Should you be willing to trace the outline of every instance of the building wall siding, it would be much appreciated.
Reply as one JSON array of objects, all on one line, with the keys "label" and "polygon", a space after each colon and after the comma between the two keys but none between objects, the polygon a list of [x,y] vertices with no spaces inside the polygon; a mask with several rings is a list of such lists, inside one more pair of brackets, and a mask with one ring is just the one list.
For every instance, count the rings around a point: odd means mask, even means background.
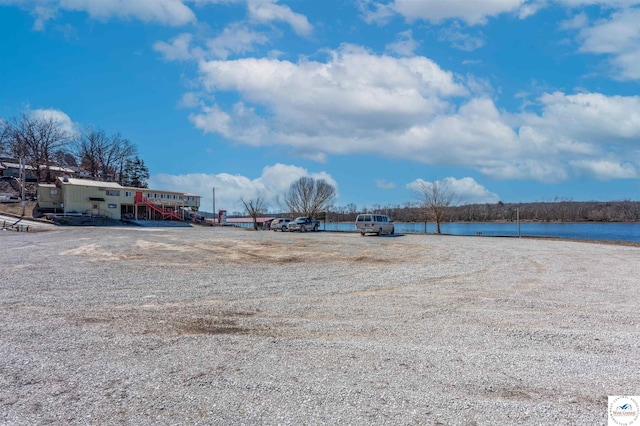
[{"label": "building wall siding", "polygon": [[[109,183],[101,186],[102,182],[89,181],[85,184],[80,179],[58,179],[57,184],[59,193],[56,200],[49,191],[52,185],[40,185],[38,189],[39,195],[43,208],[53,208],[62,209],[66,213],[96,214],[118,220],[121,220],[122,206],[128,206],[124,209],[131,213],[134,205],[136,192],[143,192],[145,201],[168,207],[172,206],[177,209],[183,207],[199,207],[199,197],[191,195],[188,197],[181,193],[170,191],[164,191],[134,188],[122,187]],[[91,198],[104,200],[91,200]]]}]

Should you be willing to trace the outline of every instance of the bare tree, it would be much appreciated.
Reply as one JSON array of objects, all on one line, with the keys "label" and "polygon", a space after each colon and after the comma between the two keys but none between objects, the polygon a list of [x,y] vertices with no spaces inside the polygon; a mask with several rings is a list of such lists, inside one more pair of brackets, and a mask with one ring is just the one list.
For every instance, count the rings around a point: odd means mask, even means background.
[{"label": "bare tree", "polygon": [[126,160],[130,158],[135,149],[129,140],[125,139],[120,133],[116,133],[107,138],[107,143],[103,146],[99,153],[101,165],[103,180],[108,181],[116,181],[120,180],[119,174],[124,167]]},{"label": "bare tree", "polygon": [[8,152],[9,130],[9,126],[7,121],[1,118],[0,119],[0,154],[4,154]]},{"label": "bare tree", "polygon": [[334,187],[322,179],[318,180],[310,177],[303,177],[292,183],[282,202],[287,209],[293,214],[299,214],[303,216],[315,218],[319,212],[324,211],[330,207],[336,195],[336,191]]},{"label": "bare tree", "polygon": [[441,223],[445,220],[449,206],[456,200],[456,195],[451,189],[446,181],[441,181],[427,182],[421,181],[417,192],[422,206],[426,211],[428,217],[436,223],[437,233],[441,234]]},{"label": "bare tree", "polygon": [[253,222],[254,230],[258,230],[257,221],[258,216],[266,212],[267,208],[267,204],[263,196],[259,196],[255,198],[245,201],[242,197],[241,200],[248,214],[253,218]]},{"label": "bare tree", "polygon": [[90,173],[90,178],[97,179],[102,166],[100,160],[101,152],[107,144],[108,137],[104,131],[92,128],[89,128],[80,138],[78,142],[78,155],[80,159],[81,166]]},{"label": "bare tree", "polygon": [[[142,160],[137,157],[137,147],[128,140],[124,138],[120,144],[120,148],[116,160],[118,180],[122,186],[124,180],[125,168],[129,165],[133,164],[136,162],[141,163],[142,167],[145,168]],[[148,179],[148,168],[147,172],[145,180]]]},{"label": "bare tree", "polygon": [[118,133],[111,135],[106,134],[103,130],[89,128],[82,136],[78,143],[78,153],[83,167],[88,170],[92,178],[96,179],[100,178],[105,181],[121,181],[124,168],[127,162],[135,157],[136,149],[132,143]]},{"label": "bare tree", "polygon": [[58,152],[67,150],[71,140],[71,136],[63,127],[61,123],[52,117],[38,117],[23,114],[20,118],[2,122],[1,136],[3,144],[3,151],[17,158],[23,158],[34,170],[38,180],[51,181],[50,166]]}]

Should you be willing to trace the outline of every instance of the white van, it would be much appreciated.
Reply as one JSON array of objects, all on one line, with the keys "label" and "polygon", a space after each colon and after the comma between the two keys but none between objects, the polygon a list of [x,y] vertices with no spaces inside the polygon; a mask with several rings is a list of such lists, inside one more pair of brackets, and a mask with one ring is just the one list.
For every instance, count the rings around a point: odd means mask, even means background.
[{"label": "white van", "polygon": [[369,214],[359,214],[356,219],[356,228],[361,234],[363,236],[367,233],[374,233],[378,235],[385,234],[394,234],[395,232],[393,221],[387,215]]}]

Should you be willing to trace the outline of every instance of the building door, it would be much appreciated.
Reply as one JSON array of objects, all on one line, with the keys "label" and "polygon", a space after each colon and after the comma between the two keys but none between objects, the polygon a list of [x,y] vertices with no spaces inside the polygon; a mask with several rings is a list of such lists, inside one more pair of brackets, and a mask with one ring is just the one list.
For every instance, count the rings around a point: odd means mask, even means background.
[{"label": "building door", "polygon": [[92,204],[92,210],[91,215],[94,216],[99,216],[100,214],[100,205],[98,204]]}]

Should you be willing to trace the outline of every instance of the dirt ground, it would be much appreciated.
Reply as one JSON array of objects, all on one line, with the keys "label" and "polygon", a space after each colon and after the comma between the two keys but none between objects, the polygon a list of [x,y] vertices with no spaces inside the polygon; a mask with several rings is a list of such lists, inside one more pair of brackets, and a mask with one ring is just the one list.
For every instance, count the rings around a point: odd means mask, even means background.
[{"label": "dirt ground", "polygon": [[45,233],[0,233],[3,249],[0,293],[0,424],[13,424],[135,424],[606,424],[608,395],[634,394],[640,379],[639,248],[625,246],[531,239],[405,235],[378,237],[339,233],[280,233],[229,228],[199,227],[181,229],[66,227]]}]

